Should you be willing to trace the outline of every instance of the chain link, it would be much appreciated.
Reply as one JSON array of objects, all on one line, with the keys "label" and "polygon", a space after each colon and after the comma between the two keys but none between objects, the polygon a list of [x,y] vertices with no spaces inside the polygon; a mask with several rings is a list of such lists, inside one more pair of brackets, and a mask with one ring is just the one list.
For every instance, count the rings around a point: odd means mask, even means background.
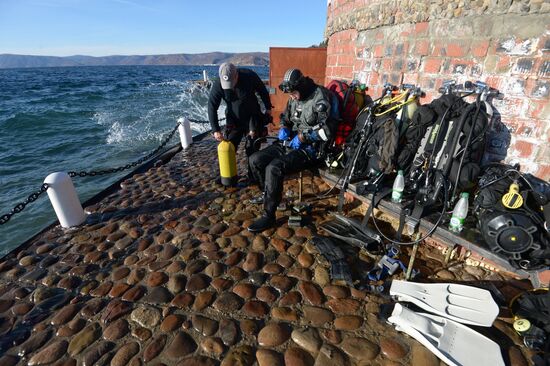
[{"label": "chain link", "polygon": [[33,202],[43,193],[50,187],[45,183],[41,186],[40,190],[29,195],[25,201],[17,204],[11,211],[12,212],[0,216],[0,226],[8,222],[14,214],[19,213],[24,210],[29,203]]},{"label": "chain link", "polygon": [[[156,154],[163,148],[164,148],[169,141],[174,135],[181,123],[177,123],[173,129],[156,149],[147,155],[134,162],[118,167],[108,169],[93,171],[82,171],[78,172],[72,171],[68,172],[69,177],[75,177],[96,176],[119,172],[138,166],[148,160]],[[49,188],[49,184],[43,183],[40,190],[29,195],[25,201],[17,204],[11,211],[12,212],[0,216],[0,225],[7,223],[14,214],[19,213],[25,209],[26,205],[34,201]],[[209,121],[197,121],[189,119],[191,122],[200,123],[206,123]]]},{"label": "chain link", "polygon": [[68,172],[69,177],[76,177],[95,176],[108,174],[120,172],[137,166],[148,160],[162,149],[169,141],[173,136],[177,130],[180,123],[177,123],[173,130],[172,130],[158,147],[154,151],[132,163],[127,164],[123,166],[101,170],[93,171],[82,171],[78,172],[72,171]]}]

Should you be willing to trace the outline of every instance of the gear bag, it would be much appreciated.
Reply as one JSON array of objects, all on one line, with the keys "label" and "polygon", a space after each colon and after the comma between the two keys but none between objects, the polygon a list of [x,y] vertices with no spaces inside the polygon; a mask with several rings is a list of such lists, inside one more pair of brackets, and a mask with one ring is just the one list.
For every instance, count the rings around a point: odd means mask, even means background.
[{"label": "gear bag", "polygon": [[416,100],[421,91],[419,89],[404,94],[405,98],[396,100],[389,96],[386,103],[383,98],[381,103],[377,106],[375,114],[370,114],[365,110],[359,114],[355,128],[346,141],[345,154],[345,162],[347,163],[360,143],[362,133],[365,133],[365,127],[368,118],[374,118],[369,134],[367,142],[362,145],[354,170],[354,179],[371,178],[377,176],[381,173],[388,174],[394,170],[396,158],[401,150],[400,146],[405,132],[408,128],[409,122],[417,107]]},{"label": "gear bag", "polygon": [[[453,94],[446,94],[426,105],[420,106],[415,113],[405,134],[396,163],[398,169],[408,173],[409,187],[416,191],[421,178],[428,168],[442,171],[448,178],[453,187],[457,186],[459,190],[469,189],[473,187],[481,169],[480,164],[484,149],[484,135],[488,125],[488,117],[485,112],[486,108],[484,102],[479,105],[479,113],[476,113],[476,104],[466,102],[458,96]],[[471,139],[466,147],[467,138],[471,133]],[[456,130],[462,125],[461,131]]]},{"label": "gear bag", "polygon": [[514,267],[526,270],[538,269],[550,265],[550,234],[547,230],[548,225],[545,221],[543,208],[550,209],[550,184],[531,175],[520,173],[518,167],[502,164],[491,164],[485,168],[483,175],[479,179],[479,190],[474,201],[474,212],[478,220],[478,226],[485,242],[494,253],[507,259]]},{"label": "gear bag", "polygon": [[347,137],[354,128],[356,119],[359,113],[363,108],[368,100],[370,100],[361,87],[355,83],[349,84],[344,81],[338,80],[333,80],[325,87],[331,91],[338,106],[338,112],[337,116],[339,120],[334,141],[336,147],[342,146]]}]

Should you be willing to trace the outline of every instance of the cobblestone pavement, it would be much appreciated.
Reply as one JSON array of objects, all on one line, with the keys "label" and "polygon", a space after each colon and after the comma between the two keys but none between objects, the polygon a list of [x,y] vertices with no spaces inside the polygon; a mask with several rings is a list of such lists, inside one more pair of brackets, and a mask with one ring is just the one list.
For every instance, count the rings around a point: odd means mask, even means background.
[{"label": "cobblestone pavement", "polygon": [[[278,227],[254,236],[245,229],[259,215],[261,207],[248,204],[246,200],[259,193],[257,188],[225,189],[217,184],[218,168],[214,142],[208,139],[179,154],[167,164],[123,182],[120,191],[104,199],[100,204],[85,209],[91,213],[86,224],[76,229],[64,230],[59,227],[50,230],[18,253],[0,260],[0,356],[0,365],[139,365],[143,364],[190,365],[409,365],[440,365],[439,360],[420,344],[378,319],[380,305],[392,300],[330,281],[327,262],[309,241],[317,223],[322,221],[335,206],[336,198],[332,197],[314,202],[313,222],[302,228],[289,228],[284,219],[288,213],[281,211]],[[417,264],[424,276],[447,280],[493,283],[508,298],[527,285],[481,268],[457,263],[445,264],[439,252],[422,247]],[[509,325],[509,314],[504,314],[487,333],[500,344],[507,364],[525,365],[528,355]],[[305,177],[305,192],[321,192],[329,187],[318,178]],[[372,265],[373,259],[362,254],[353,256],[355,272]],[[285,192],[297,192],[296,179],[286,181]]]}]

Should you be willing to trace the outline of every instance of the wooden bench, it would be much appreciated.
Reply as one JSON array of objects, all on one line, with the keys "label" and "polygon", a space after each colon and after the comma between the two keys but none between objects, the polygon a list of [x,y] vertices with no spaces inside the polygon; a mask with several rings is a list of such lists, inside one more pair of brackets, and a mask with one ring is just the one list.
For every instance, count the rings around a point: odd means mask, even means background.
[{"label": "wooden bench", "polygon": [[[496,255],[486,246],[479,230],[472,228],[466,228],[459,234],[450,231],[443,225],[439,225],[430,237],[430,240],[441,246],[448,247],[447,253],[451,253],[454,248],[470,251],[475,259],[481,262],[489,264],[516,277],[523,279],[529,279],[535,288],[547,286],[550,281],[550,268],[534,271],[528,271],[516,268],[511,265],[506,258]],[[398,220],[402,210],[401,204],[394,203],[389,200],[382,199],[377,208],[389,216]],[[325,168],[319,168],[319,174],[323,180],[332,186],[337,182],[340,172],[332,172]],[[428,231],[433,227],[435,220],[433,215],[421,219],[419,226],[420,233],[424,235]],[[348,191],[352,196],[368,206],[371,201],[371,196],[365,196],[357,194],[355,184],[348,185]],[[436,219],[439,214],[435,214]]]}]

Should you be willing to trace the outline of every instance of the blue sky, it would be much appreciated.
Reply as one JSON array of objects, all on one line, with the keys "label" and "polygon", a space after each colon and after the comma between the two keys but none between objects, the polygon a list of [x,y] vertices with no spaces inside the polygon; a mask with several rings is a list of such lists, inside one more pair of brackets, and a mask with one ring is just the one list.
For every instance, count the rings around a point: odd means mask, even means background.
[{"label": "blue sky", "polygon": [[197,53],[216,51],[235,52],[268,51],[270,46],[306,47],[322,42],[326,18],[327,0],[238,0],[230,1],[208,0],[0,0],[0,53],[66,56],[76,54],[98,56],[118,54],[142,54]]}]

